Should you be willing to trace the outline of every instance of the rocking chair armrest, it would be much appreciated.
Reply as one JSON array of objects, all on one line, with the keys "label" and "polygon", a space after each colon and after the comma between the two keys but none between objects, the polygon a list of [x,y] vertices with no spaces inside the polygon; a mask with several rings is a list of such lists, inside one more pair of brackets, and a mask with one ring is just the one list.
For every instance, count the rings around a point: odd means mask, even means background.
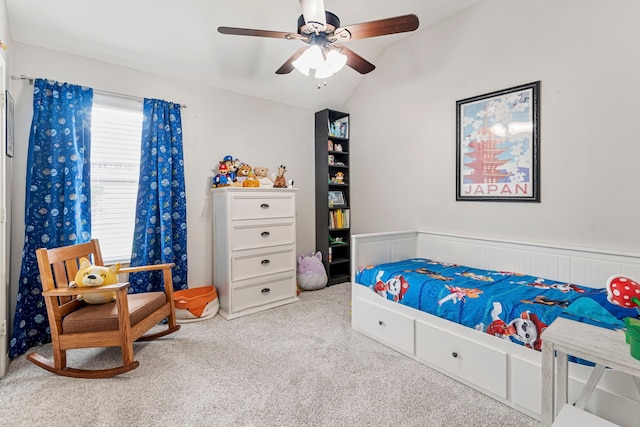
[{"label": "rocking chair armrest", "polygon": [[166,263],[164,264],[158,264],[142,266],[126,267],[120,268],[119,273],[129,273],[143,271],[150,271],[164,269],[170,269],[176,266],[174,263]]},{"label": "rocking chair armrest", "polygon": [[96,287],[67,288],[58,288],[46,291],[43,292],[43,296],[50,297],[76,296],[85,294],[96,293],[111,292],[123,290],[124,289],[125,293],[129,286],[129,282],[107,285]]}]

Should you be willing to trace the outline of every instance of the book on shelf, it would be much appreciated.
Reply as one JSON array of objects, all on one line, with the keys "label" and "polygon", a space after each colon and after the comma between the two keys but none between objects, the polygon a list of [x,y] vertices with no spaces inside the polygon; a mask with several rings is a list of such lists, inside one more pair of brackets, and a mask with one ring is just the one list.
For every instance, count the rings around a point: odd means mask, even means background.
[{"label": "book on shelf", "polygon": [[349,209],[336,209],[329,212],[329,229],[335,229],[350,228],[350,220]]}]

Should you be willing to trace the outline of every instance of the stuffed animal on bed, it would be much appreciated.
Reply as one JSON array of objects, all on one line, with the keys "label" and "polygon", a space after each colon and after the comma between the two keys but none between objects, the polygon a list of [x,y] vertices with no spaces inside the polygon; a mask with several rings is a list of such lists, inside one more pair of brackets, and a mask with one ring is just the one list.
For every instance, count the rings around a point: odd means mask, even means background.
[{"label": "stuffed animal on bed", "polygon": [[[69,283],[69,288],[96,287],[107,285],[120,283],[117,274],[122,264],[118,263],[110,267],[93,265],[85,258],[81,258],[79,268],[74,280]],[[90,304],[101,304],[116,300],[116,292],[105,292],[103,293],[98,293],[82,295],[78,298]]]},{"label": "stuffed animal on bed", "polygon": [[315,254],[308,256],[304,256],[300,255],[298,258],[297,279],[298,285],[302,290],[309,291],[324,288],[328,282],[328,278],[322,260],[322,253],[319,251]]}]

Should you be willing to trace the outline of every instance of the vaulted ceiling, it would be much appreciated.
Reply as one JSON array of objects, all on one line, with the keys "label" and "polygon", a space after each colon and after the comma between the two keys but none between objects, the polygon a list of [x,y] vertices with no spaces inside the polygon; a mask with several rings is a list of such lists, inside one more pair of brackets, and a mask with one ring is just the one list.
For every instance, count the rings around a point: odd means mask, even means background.
[{"label": "vaulted ceiling", "polygon": [[[301,41],[269,38],[225,35],[218,33],[217,28],[223,26],[297,32],[297,20],[301,13],[298,0],[112,0],[108,1],[66,0],[7,0],[8,21],[13,41],[81,56],[174,78],[181,79],[313,110],[343,105],[362,78],[368,78],[347,67],[325,80],[307,77],[296,71],[278,76],[274,72],[299,48],[305,45]],[[482,0],[324,0],[325,8],[338,16],[343,26],[413,13],[420,19],[419,31]],[[382,51],[413,32],[349,41],[348,47],[375,65]]]}]

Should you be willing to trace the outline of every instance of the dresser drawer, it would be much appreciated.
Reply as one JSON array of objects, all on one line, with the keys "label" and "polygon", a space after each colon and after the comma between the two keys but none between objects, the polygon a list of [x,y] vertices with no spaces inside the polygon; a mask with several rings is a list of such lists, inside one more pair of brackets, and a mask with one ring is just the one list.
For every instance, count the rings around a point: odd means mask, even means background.
[{"label": "dresser drawer", "polygon": [[293,222],[283,223],[263,223],[259,225],[255,224],[249,224],[243,223],[236,223],[232,224],[231,233],[231,250],[239,250],[266,247],[280,245],[291,244],[295,242],[295,226]]},{"label": "dresser drawer", "polygon": [[277,278],[273,280],[236,288],[232,289],[232,304],[234,313],[254,307],[261,306],[282,300],[295,297],[296,293],[296,278],[294,273],[293,275],[283,278]]},{"label": "dresser drawer", "polygon": [[479,386],[499,397],[507,399],[507,357],[506,353],[486,346],[451,332],[416,319],[416,355],[419,359],[436,366],[462,379]]},{"label": "dresser drawer", "polygon": [[293,218],[295,215],[295,203],[293,194],[285,193],[281,194],[273,193],[263,195],[255,194],[235,194],[231,201],[231,220],[277,218]]},{"label": "dresser drawer", "polygon": [[409,355],[414,355],[414,319],[397,312],[389,310],[379,305],[371,303],[360,298],[357,298],[353,303],[353,308],[354,314],[357,310],[358,315],[353,317],[354,323],[353,328],[360,331],[373,338]]},{"label": "dresser drawer", "polygon": [[284,249],[272,251],[253,252],[247,255],[233,255],[231,261],[231,275],[232,281],[236,281],[296,269],[296,260],[293,246],[289,246]]}]

